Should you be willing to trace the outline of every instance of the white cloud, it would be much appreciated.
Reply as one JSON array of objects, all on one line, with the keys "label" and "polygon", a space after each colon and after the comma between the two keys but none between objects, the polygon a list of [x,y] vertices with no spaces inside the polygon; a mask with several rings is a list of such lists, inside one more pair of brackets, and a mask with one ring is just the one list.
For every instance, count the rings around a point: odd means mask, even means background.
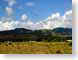
[{"label": "white cloud", "polygon": [[16,4],[16,0],[6,0],[4,1],[8,2],[8,6],[6,7],[5,8],[6,12],[8,16],[11,16],[13,12],[13,8],[11,8],[15,5],[13,4]]},{"label": "white cloud", "polygon": [[63,19],[65,23],[65,27],[72,27],[72,10],[68,11],[64,14],[63,18],[65,19]]},{"label": "white cloud", "polygon": [[21,20],[26,21],[28,18],[26,14],[22,14],[21,19]]},{"label": "white cloud", "polygon": [[68,11],[67,10],[63,16],[61,16],[60,13],[57,13],[53,14],[44,20],[37,23],[35,26],[38,26],[34,29],[51,29],[59,27],[70,28],[72,28],[72,10]]},{"label": "white cloud", "polygon": [[0,31],[4,30],[8,30],[13,29],[13,22],[9,21],[11,22],[8,21],[4,22],[6,21],[1,21],[0,24]]},{"label": "white cloud", "polygon": [[[33,24],[31,20],[26,21],[28,22],[16,21],[11,18],[7,17],[2,17],[0,20],[0,31],[7,30],[9,30],[17,28],[25,28],[30,29],[32,27],[32,23]],[[5,19],[6,19],[6,20],[5,21]]]},{"label": "white cloud", "polygon": [[4,8],[6,9],[6,13],[9,15],[7,16],[11,16],[13,12],[13,8],[9,7]]},{"label": "white cloud", "polygon": [[34,6],[34,3],[32,2],[28,2],[27,1],[26,6],[31,6],[29,7]]},{"label": "white cloud", "polygon": [[60,13],[54,13],[56,14],[52,14],[51,18],[54,19],[55,18],[59,18],[60,17]]},{"label": "white cloud", "polygon": [[[12,19],[13,18],[6,17],[2,17],[0,20],[0,31],[4,30],[8,30],[18,28],[25,28],[34,30],[37,29],[51,29],[59,27],[72,28],[72,11],[69,11],[65,12],[66,13],[62,16],[61,17],[60,13],[57,13],[53,14],[42,21],[38,22],[35,23],[28,19],[27,15],[25,14],[22,15],[21,19],[26,21],[27,22],[22,21],[18,21],[17,19],[17,21]],[[5,19],[6,19],[6,20],[5,21]]]},{"label": "white cloud", "polygon": [[12,7],[15,3],[16,5],[16,0],[4,0],[7,1],[9,6]]}]

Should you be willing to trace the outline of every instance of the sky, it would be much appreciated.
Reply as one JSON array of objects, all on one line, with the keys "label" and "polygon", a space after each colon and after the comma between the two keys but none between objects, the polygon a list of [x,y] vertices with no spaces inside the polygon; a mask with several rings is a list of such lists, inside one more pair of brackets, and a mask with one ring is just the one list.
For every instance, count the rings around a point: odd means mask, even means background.
[{"label": "sky", "polygon": [[72,19],[72,0],[0,0],[0,30],[7,30],[17,28],[21,27],[19,28],[28,28],[33,30],[34,29],[52,29],[58,27],[66,27],[71,28],[72,26],[72,21],[71,23]]}]

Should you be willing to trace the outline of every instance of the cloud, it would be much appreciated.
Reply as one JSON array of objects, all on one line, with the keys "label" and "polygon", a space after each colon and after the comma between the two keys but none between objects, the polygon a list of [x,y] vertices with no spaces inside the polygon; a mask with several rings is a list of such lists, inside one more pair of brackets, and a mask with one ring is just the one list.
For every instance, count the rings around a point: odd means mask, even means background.
[{"label": "cloud", "polygon": [[26,6],[30,6],[28,7],[34,6],[34,3],[32,2],[28,2],[27,1]]},{"label": "cloud", "polygon": [[[58,12],[53,14],[50,16],[49,16],[45,19],[41,21],[35,23],[30,20],[27,16],[26,14],[22,14],[21,18],[22,20],[23,21],[15,20],[11,19],[13,18],[6,17],[2,17],[0,20],[0,31],[7,30],[9,30],[17,28],[25,28],[34,30],[43,29],[53,29],[58,27],[71,28],[72,28],[72,10],[68,11],[66,11],[63,16],[59,15],[61,14],[59,13]],[[5,19],[6,19],[6,20],[5,21]],[[25,21],[24,22],[24,20],[25,20]]]},{"label": "cloud", "polygon": [[19,21],[14,21],[12,18],[8,17],[1,17],[0,22],[0,31],[6,30],[10,30],[16,28],[17,25]]},{"label": "cloud", "polygon": [[11,16],[13,12],[13,8],[9,7],[6,7],[5,9],[7,14],[9,15],[7,16]]},{"label": "cloud", "polygon": [[[72,28],[72,10],[68,11],[67,10],[63,16],[61,16],[59,12],[58,14],[58,12],[53,14],[47,18],[42,21],[36,23],[35,25],[35,29],[53,29],[58,27],[71,28]],[[37,27],[36,28],[36,26],[37,26]]]},{"label": "cloud", "polygon": [[13,22],[9,21],[0,21],[0,31],[13,29],[13,24],[14,26]]},{"label": "cloud", "polygon": [[58,18],[60,17],[60,13],[56,13],[51,15],[51,19]]},{"label": "cloud", "polygon": [[65,23],[65,27],[72,27],[72,10],[68,11],[64,14],[63,19]]},{"label": "cloud", "polygon": [[16,0],[6,0],[4,1],[8,2],[8,6],[6,8],[5,6],[6,12],[8,15],[8,16],[12,15],[13,11],[13,8],[12,8],[15,3],[16,5]]},{"label": "cloud", "polygon": [[11,8],[15,5],[13,4],[16,4],[16,0],[6,0],[4,1],[8,2],[8,6],[6,7],[5,8],[6,12],[8,16],[11,16],[13,12],[13,8]]},{"label": "cloud", "polygon": [[9,3],[8,4],[11,8],[15,3],[16,5],[16,0],[4,0]]},{"label": "cloud", "polygon": [[26,21],[28,18],[26,14],[22,14],[21,19],[21,20]]},{"label": "cloud", "polygon": [[[16,20],[18,21],[11,19],[13,18],[7,17],[1,17],[0,22],[0,31],[7,30],[9,30],[17,28],[25,28],[30,29],[32,26],[33,22],[30,20],[29,20],[26,22],[20,21]],[[6,20],[5,21],[5,19],[6,19]]]}]

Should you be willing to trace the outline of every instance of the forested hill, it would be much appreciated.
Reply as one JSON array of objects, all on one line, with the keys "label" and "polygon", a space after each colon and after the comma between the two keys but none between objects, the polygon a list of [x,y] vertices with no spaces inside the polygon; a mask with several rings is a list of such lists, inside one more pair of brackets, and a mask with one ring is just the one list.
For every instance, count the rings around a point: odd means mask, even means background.
[{"label": "forested hill", "polygon": [[72,39],[72,29],[70,28],[56,28],[51,30],[50,28],[50,30],[48,29],[37,30],[33,30],[22,28],[15,28],[17,29],[3,31],[0,31],[0,41],[4,41],[7,40],[5,41],[10,40],[15,41],[19,41],[22,40],[20,41],[26,40],[24,41],[34,40],[39,41],[48,40],[46,41],[50,40],[48,41],[55,40],[63,40],[63,41],[68,39]]}]

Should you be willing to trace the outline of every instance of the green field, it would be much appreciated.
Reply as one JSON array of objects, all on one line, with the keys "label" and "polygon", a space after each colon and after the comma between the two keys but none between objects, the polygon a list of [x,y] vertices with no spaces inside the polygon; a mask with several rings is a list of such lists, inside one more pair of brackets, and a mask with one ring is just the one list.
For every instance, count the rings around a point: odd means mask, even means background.
[{"label": "green field", "polygon": [[19,42],[5,43],[7,42],[3,43],[0,43],[0,54],[72,54],[72,44],[71,46],[70,42],[38,42],[32,41],[34,42]]}]

